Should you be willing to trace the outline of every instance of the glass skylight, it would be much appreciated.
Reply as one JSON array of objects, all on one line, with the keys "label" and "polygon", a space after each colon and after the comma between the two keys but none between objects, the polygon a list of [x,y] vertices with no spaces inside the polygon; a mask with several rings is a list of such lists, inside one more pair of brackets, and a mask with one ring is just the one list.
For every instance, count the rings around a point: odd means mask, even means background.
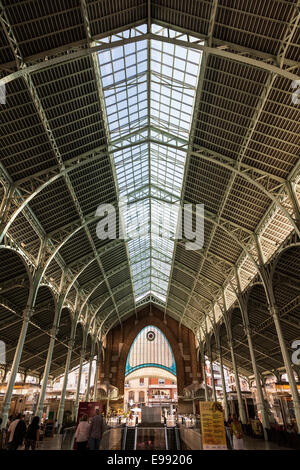
[{"label": "glass skylight", "polygon": [[[183,34],[152,24],[152,33],[156,34],[158,39],[146,39],[101,51],[98,55],[109,133],[110,146],[113,152],[119,195],[123,205],[122,213],[128,240],[128,246],[136,301],[151,293],[164,302],[166,298],[174,248],[174,240],[178,218],[178,204],[180,200],[195,96],[201,61],[201,51],[160,41],[161,36],[187,40]],[[112,42],[130,37],[141,36],[148,31],[145,25],[105,39],[103,42]]]}]

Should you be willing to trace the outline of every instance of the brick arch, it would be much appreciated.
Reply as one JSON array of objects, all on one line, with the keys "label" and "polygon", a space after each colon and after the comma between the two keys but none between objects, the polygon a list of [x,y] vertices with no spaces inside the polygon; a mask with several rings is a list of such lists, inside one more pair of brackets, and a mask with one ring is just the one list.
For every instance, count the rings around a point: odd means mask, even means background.
[{"label": "brick arch", "polygon": [[120,393],[122,393],[124,389],[126,363],[130,348],[136,337],[140,332],[144,328],[151,325],[155,326],[160,329],[167,339],[174,355],[176,367],[177,387],[178,395],[183,395],[183,389],[186,384],[185,383],[184,361],[179,346],[178,341],[168,326],[163,321],[156,317],[150,317],[141,319],[133,328],[123,345],[118,366],[117,382],[116,386],[118,387]]}]

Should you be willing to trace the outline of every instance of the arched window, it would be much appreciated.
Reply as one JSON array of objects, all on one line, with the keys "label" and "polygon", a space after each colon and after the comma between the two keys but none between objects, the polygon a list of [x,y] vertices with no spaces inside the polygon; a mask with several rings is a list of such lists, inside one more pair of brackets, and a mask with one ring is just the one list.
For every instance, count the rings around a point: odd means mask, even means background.
[{"label": "arched window", "polygon": [[125,376],[138,369],[149,367],[162,368],[176,376],[176,367],[173,353],[169,343],[165,336],[159,328],[150,325],[141,330],[135,339],[130,349],[127,359],[125,372]]},{"label": "arched window", "polygon": [[139,403],[144,403],[145,401],[145,396],[144,391],[140,391],[139,394]]}]

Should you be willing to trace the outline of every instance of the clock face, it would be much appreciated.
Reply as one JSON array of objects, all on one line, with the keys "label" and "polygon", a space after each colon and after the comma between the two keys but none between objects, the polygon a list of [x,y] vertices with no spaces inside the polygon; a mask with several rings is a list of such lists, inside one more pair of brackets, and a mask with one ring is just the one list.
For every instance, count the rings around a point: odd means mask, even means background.
[{"label": "clock face", "polygon": [[148,341],[153,341],[155,338],[155,333],[152,331],[148,331],[146,337]]}]

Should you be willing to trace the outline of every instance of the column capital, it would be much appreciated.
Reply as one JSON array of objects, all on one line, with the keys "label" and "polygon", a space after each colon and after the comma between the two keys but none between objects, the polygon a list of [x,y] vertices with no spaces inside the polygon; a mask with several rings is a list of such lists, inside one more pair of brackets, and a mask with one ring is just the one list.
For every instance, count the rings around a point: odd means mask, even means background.
[{"label": "column capital", "polygon": [[23,312],[23,316],[25,321],[29,321],[31,317],[34,313],[34,308],[25,308]]},{"label": "column capital", "polygon": [[279,307],[275,304],[276,305],[269,305],[268,310],[269,308],[269,312],[271,316],[277,315],[279,311]]},{"label": "column capital", "polygon": [[250,324],[246,324],[244,327],[245,333],[247,335],[249,334],[250,336],[253,332],[253,328],[250,327]]},{"label": "column capital", "polygon": [[91,353],[89,357],[89,360],[92,361],[94,360],[95,354]]},{"label": "column capital", "polygon": [[58,333],[59,327],[57,325],[53,325],[50,331],[50,333],[52,337],[56,337],[57,331]]}]

